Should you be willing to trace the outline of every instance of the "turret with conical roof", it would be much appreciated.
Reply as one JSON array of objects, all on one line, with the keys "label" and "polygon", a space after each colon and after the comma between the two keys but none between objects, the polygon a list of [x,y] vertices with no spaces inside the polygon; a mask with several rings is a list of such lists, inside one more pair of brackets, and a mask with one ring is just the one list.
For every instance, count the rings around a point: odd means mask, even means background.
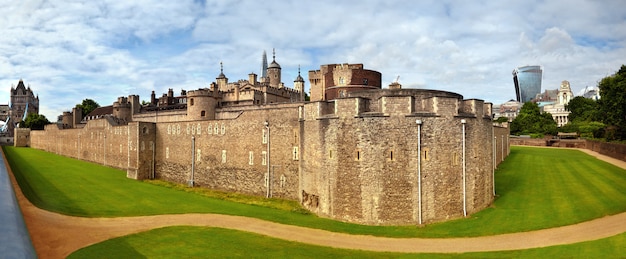
[{"label": "turret with conical roof", "polygon": [[220,73],[218,77],[216,79],[219,91],[228,91],[227,87],[228,83],[228,78],[224,75],[223,70],[223,64],[224,63],[220,62]]},{"label": "turret with conical roof", "polygon": [[304,80],[301,76],[300,71],[300,66],[298,66],[298,75],[294,81],[294,89],[297,91],[299,91],[300,97],[300,101],[304,101],[305,100],[304,85],[305,81]]},{"label": "turret with conical roof", "polygon": [[269,85],[275,87],[279,87],[281,83],[281,69],[280,65],[276,62],[275,57],[275,50],[273,50],[273,60],[267,69],[267,75],[269,78]]}]

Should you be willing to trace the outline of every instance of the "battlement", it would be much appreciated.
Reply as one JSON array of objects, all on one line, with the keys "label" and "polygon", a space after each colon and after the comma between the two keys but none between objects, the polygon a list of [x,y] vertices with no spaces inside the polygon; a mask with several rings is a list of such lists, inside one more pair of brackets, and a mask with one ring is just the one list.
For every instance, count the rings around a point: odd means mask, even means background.
[{"label": "battlement", "polygon": [[359,92],[354,93],[349,97],[337,99],[330,101],[315,102],[313,109],[316,111],[314,116],[317,118],[339,118],[380,116],[384,117],[395,116],[456,116],[482,118],[490,117],[492,107],[492,103],[486,103],[482,100],[476,99],[471,99],[463,100],[461,95],[454,93],[442,91],[417,89],[405,89],[399,90],[383,90]]},{"label": "battlement", "polygon": [[193,97],[209,97],[214,96],[214,91],[208,88],[202,88],[195,90],[191,90],[186,93],[186,95],[188,98]]},{"label": "battlement", "polygon": [[131,103],[129,101],[127,97],[118,97],[117,101],[113,103],[113,107],[116,108],[120,108],[124,107],[125,108],[129,108],[131,107]]}]

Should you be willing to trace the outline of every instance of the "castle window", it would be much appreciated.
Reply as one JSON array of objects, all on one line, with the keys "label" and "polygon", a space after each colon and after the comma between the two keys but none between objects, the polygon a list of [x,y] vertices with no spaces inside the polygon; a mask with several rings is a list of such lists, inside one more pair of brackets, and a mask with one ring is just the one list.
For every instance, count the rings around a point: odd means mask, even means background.
[{"label": "castle window", "polygon": [[295,161],[299,160],[299,152],[298,147],[293,147],[293,153],[292,151],[293,156],[293,160],[297,160]]},{"label": "castle window", "polygon": [[267,144],[267,140],[268,140],[267,136],[267,132],[265,128],[263,129],[262,130],[262,144]]},{"label": "castle window", "polygon": [[429,149],[427,148],[423,148],[423,160],[428,161],[430,158]]},{"label": "castle window", "polygon": [[329,150],[329,159],[333,159],[333,150],[331,150],[333,149]]},{"label": "castle window", "polygon": [[345,81],[343,77],[339,77],[339,85],[344,85],[345,83]]},{"label": "castle window", "polygon": [[366,79],[363,79],[363,85],[368,85],[368,79],[364,78]]},{"label": "castle window", "polygon": [[143,127],[142,132],[143,130],[143,134],[147,134],[148,132],[148,131],[147,127]]},{"label": "castle window", "polygon": [[190,106],[193,106],[194,104],[194,100],[192,97],[190,100]]},{"label": "castle window", "polygon": [[266,151],[262,151],[262,165],[267,165],[267,153]]},{"label": "castle window", "polygon": [[359,149],[356,150],[356,155],[355,159],[356,161],[360,161],[362,157],[361,150]]},{"label": "castle window", "polygon": [[205,111],[201,111],[201,117],[205,117]]},{"label": "castle window", "polygon": [[390,152],[389,150],[389,161],[395,161],[394,158],[394,153],[392,149]]},{"label": "castle window", "polygon": [[226,163],[226,150],[222,150],[222,155],[221,153],[222,159],[222,163]]},{"label": "castle window", "polygon": [[254,165],[254,158],[253,151],[250,151],[249,154],[249,165]]}]

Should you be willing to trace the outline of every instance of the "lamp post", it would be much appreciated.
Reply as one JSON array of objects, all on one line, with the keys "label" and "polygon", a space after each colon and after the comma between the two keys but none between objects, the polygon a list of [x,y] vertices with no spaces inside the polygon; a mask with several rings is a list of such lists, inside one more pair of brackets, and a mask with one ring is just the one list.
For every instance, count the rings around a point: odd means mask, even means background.
[{"label": "lamp post", "polygon": [[461,120],[462,126],[462,176],[463,188],[462,186],[463,192],[463,214],[465,218],[467,216],[466,201],[466,150],[465,146],[466,144],[465,129],[466,125],[466,121],[467,120],[463,119]]},{"label": "lamp post", "polygon": [[418,129],[417,139],[418,143],[417,165],[418,188],[418,221],[421,226],[422,223],[422,203],[421,199],[422,195],[421,190],[421,130],[422,124],[423,122],[417,118],[416,122]]}]

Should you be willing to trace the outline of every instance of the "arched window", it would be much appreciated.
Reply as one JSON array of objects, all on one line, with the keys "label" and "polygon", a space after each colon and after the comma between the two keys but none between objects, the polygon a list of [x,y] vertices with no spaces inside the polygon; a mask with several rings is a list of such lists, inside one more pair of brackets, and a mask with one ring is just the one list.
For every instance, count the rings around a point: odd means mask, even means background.
[{"label": "arched window", "polygon": [[190,106],[193,106],[194,104],[194,100],[192,97],[190,100]]}]

